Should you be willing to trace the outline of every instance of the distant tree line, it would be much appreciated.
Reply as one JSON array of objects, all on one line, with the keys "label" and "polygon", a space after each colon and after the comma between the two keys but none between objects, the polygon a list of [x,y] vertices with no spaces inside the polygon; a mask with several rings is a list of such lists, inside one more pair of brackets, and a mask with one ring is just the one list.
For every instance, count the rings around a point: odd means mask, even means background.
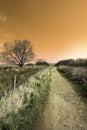
[{"label": "distant tree line", "polygon": [[82,59],[80,58],[75,60],[73,59],[62,60],[56,63],[55,66],[63,65],[70,66],[87,66],[87,59]]},{"label": "distant tree line", "polygon": [[42,59],[38,59],[36,63],[36,65],[48,65],[50,64],[46,61]]}]

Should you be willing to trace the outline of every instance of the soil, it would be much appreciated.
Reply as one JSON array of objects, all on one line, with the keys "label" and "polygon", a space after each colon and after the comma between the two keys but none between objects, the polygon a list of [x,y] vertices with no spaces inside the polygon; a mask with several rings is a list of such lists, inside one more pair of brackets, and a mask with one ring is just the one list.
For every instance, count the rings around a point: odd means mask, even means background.
[{"label": "soil", "polygon": [[47,104],[43,113],[41,117],[41,119],[37,126],[36,130],[87,130],[87,99],[77,94],[73,88],[74,88],[73,84],[68,81],[63,77],[61,75],[57,70],[56,68],[52,68],[51,73],[52,73],[51,82],[50,90],[49,94],[49,98]]}]

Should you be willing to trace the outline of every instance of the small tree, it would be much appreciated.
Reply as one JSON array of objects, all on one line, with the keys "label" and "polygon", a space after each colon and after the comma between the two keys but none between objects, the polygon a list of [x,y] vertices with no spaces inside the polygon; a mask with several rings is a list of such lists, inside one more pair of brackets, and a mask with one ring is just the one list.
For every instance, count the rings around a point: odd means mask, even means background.
[{"label": "small tree", "polygon": [[19,65],[21,68],[26,62],[30,62],[32,59],[33,61],[33,59],[35,55],[33,51],[32,45],[30,41],[26,40],[20,41],[22,40],[14,40],[14,41],[10,43],[8,42],[9,43],[4,43],[3,50],[0,54],[0,58],[2,62],[11,63],[13,63]]}]

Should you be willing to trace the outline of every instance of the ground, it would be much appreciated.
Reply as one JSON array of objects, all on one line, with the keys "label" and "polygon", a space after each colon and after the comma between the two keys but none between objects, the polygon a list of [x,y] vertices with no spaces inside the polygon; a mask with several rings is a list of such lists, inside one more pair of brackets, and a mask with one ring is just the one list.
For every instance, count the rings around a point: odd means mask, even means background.
[{"label": "ground", "polygon": [[83,97],[82,96],[77,94],[73,88],[74,88],[73,84],[68,81],[63,77],[61,75],[57,70],[56,68],[52,68],[51,73],[52,73],[51,80],[51,85],[49,94],[49,98],[47,104],[43,113],[41,117],[41,119],[37,126],[36,130],[87,130],[87,100]]}]

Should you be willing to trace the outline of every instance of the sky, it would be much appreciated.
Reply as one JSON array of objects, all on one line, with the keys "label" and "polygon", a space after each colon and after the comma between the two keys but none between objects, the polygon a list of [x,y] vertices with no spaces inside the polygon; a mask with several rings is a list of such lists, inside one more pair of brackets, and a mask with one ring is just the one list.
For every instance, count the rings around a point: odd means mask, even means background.
[{"label": "sky", "polygon": [[43,59],[49,62],[56,62],[63,59],[76,58],[87,58],[87,0],[0,0],[0,47],[2,47],[3,43],[6,42],[11,41],[15,39],[27,39],[32,42],[36,56],[37,59]]}]

